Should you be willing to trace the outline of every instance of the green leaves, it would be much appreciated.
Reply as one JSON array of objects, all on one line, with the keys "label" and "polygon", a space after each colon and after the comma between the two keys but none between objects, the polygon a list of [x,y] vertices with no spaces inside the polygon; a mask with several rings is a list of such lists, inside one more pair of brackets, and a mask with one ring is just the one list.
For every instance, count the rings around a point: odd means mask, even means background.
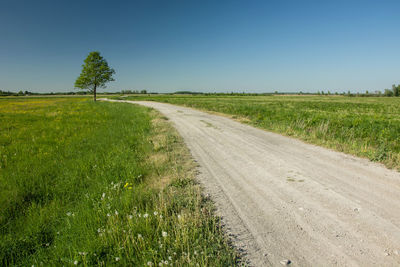
[{"label": "green leaves", "polygon": [[82,66],[82,71],[80,75],[75,82],[75,87],[86,90],[95,91],[97,87],[104,88],[107,82],[114,81],[113,74],[115,74],[115,69],[110,68],[106,60],[102,57],[98,51],[92,51],[87,57],[84,61],[84,63]]}]

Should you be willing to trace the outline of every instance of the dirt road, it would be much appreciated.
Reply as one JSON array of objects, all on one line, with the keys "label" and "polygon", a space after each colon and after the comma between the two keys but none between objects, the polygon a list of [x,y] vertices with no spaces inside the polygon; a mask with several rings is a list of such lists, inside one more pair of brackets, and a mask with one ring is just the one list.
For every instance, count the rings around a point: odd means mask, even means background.
[{"label": "dirt road", "polygon": [[385,168],[381,165],[341,153],[335,152],[245,125],[224,117],[209,114],[188,108],[153,102],[135,102],[143,105],[157,109],[170,119],[184,139],[194,158],[200,165],[200,180],[216,203],[218,210],[238,246],[244,249],[251,264],[255,266],[278,266],[290,262],[290,266],[370,266],[375,265],[400,266],[400,173]]}]

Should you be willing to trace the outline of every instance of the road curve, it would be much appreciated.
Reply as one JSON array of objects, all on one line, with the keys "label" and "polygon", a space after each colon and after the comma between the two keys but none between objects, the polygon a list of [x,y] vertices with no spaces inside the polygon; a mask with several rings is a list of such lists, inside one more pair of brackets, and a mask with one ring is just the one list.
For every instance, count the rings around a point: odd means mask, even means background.
[{"label": "road curve", "polygon": [[199,179],[216,204],[219,213],[238,247],[244,249],[251,266],[274,266],[288,263],[292,266],[400,266],[400,173],[386,168],[382,165],[341,153],[336,152],[242,124],[227,118],[184,107],[161,103],[124,101],[139,104],[157,109],[171,121],[184,139],[194,158],[200,165]]}]

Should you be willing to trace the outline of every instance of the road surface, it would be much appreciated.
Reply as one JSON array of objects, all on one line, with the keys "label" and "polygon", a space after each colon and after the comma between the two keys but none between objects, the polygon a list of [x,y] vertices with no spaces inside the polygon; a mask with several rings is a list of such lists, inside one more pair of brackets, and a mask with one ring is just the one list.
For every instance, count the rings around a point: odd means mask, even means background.
[{"label": "road surface", "polygon": [[200,172],[199,179],[216,204],[218,212],[235,244],[244,251],[251,266],[277,266],[288,264],[292,266],[400,266],[400,173],[386,168],[379,164],[305,143],[294,139],[251,127],[221,116],[213,115],[193,109],[156,102],[141,102],[123,101],[139,104],[157,109],[170,120],[184,139],[199,167]]}]

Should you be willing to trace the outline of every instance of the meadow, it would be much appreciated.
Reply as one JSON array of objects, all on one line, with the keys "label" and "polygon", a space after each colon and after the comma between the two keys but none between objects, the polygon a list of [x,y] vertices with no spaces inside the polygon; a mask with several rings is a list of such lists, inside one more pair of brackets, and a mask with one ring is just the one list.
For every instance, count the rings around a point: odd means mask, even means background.
[{"label": "meadow", "polygon": [[161,266],[166,265],[183,266],[228,266],[237,264],[237,256],[224,236],[219,218],[214,216],[212,203],[201,194],[201,187],[194,181],[195,165],[182,140],[166,119],[153,110],[131,104],[94,102],[86,98],[0,98],[0,265],[5,266],[13,265],[24,266],[126,265],[135,266]]},{"label": "meadow", "polygon": [[123,99],[138,100],[146,100],[163,102],[185,106],[227,115],[244,123],[281,134],[297,138],[307,142],[350,154],[367,158],[373,161],[381,162],[390,168],[400,169],[400,99],[387,97],[367,97],[291,95],[280,96],[276,95],[263,96],[195,95],[134,95]]}]

